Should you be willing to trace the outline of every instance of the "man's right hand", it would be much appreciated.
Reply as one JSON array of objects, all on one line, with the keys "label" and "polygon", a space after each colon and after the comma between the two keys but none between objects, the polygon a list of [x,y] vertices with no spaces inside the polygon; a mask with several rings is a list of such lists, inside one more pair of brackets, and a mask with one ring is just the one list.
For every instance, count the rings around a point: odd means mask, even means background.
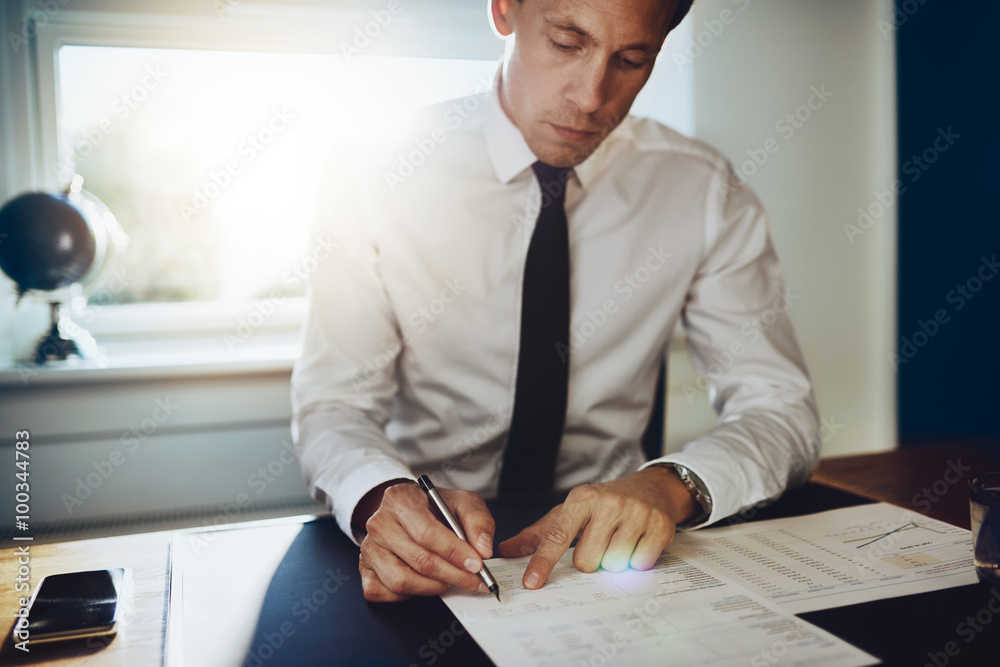
[{"label": "man's right hand", "polygon": [[355,511],[355,523],[359,523],[367,512],[366,507],[377,507],[364,524],[367,533],[361,544],[359,566],[365,599],[371,602],[391,602],[404,600],[414,595],[439,595],[454,585],[473,592],[488,592],[477,573],[482,568],[482,559],[491,557],[495,523],[482,498],[476,493],[438,487],[439,492],[467,534],[470,544],[462,540],[432,512],[427,496],[415,482],[401,480],[388,486],[377,487],[368,493]]}]

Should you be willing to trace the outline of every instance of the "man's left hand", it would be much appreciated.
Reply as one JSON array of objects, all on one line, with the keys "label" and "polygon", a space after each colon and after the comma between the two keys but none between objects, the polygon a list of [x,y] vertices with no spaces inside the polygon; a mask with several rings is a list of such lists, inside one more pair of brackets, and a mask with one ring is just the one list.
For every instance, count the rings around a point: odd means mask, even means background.
[{"label": "man's left hand", "polygon": [[651,466],[624,478],[601,483],[581,485],[571,490],[563,504],[558,505],[538,521],[499,545],[499,553],[507,558],[532,554],[523,578],[523,586],[528,589],[539,589],[574,539],[579,536],[573,559],[574,564],[580,571],[593,572],[599,567],[612,572],[620,572],[630,566],[638,571],[652,568],[664,549],[673,539],[677,525],[694,515],[697,505],[674,470],[668,467]]}]

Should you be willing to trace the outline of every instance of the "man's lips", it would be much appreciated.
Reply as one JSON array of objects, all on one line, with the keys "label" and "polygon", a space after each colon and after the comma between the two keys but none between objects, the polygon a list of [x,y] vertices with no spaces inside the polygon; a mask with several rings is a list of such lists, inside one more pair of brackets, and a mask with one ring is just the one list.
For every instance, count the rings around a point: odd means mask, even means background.
[{"label": "man's lips", "polygon": [[552,127],[558,136],[565,140],[570,141],[577,142],[593,138],[600,133],[596,131],[583,131],[568,127],[558,125],[553,123],[549,123]]}]

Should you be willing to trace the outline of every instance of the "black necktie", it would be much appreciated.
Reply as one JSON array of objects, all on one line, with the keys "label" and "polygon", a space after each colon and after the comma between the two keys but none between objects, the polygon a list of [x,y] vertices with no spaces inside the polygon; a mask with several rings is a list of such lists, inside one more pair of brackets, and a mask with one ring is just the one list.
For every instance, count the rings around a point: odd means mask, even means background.
[{"label": "black necktie", "polygon": [[566,183],[570,170],[549,165],[538,161],[531,166],[541,186],[542,204],[527,253],[523,284],[520,342],[514,406],[498,484],[498,496],[510,496],[549,491],[554,487],[556,461],[566,416],[569,360],[569,329],[570,317],[568,224],[564,207]]}]

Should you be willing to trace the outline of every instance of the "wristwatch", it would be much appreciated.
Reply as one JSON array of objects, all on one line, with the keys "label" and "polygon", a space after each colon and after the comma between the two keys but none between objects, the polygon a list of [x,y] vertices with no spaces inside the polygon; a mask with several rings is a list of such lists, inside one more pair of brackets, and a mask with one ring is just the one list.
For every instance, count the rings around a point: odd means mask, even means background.
[{"label": "wristwatch", "polygon": [[701,511],[691,518],[679,524],[678,528],[688,528],[704,521],[711,515],[713,504],[712,499],[703,481],[695,474],[682,464],[671,462],[660,462],[652,465],[667,467],[675,470]]}]

